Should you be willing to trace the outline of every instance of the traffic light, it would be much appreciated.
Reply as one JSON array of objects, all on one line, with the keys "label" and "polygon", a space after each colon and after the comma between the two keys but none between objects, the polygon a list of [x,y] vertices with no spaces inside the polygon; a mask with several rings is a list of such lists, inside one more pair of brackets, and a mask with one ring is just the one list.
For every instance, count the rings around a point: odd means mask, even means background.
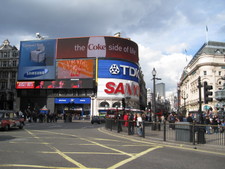
[{"label": "traffic light", "polygon": [[213,92],[209,90],[212,90],[214,88],[212,86],[207,84],[207,82],[204,82],[204,103],[207,104],[209,103],[207,102],[212,102],[213,100],[214,99],[208,96],[212,96]]},{"label": "traffic light", "polygon": [[151,109],[151,102],[148,102],[148,109]]},{"label": "traffic light", "polygon": [[126,107],[125,98],[122,98],[122,107],[125,108]]}]

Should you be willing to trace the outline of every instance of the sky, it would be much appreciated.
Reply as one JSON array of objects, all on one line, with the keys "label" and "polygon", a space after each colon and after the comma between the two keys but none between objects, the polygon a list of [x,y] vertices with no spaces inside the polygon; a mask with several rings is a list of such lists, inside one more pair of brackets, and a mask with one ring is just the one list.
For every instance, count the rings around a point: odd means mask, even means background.
[{"label": "sky", "polygon": [[20,46],[20,41],[27,40],[32,40],[36,38],[37,31],[46,38],[86,37],[87,36],[112,36],[119,31],[122,38],[130,38],[139,45],[139,62],[143,73],[147,88],[152,88],[153,83],[152,78],[152,71],[154,67],[157,72],[156,77],[163,79],[155,83],[165,83],[167,94],[176,93],[176,88],[184,68],[199,49],[208,41],[214,41],[225,42],[225,0],[127,0],[3,0],[0,6],[0,44],[7,38],[11,45],[15,45],[19,50]]}]

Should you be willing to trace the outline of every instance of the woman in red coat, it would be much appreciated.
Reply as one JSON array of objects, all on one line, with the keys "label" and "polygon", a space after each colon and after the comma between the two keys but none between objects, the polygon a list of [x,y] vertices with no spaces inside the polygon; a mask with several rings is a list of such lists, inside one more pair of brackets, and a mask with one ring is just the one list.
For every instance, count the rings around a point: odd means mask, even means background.
[{"label": "woman in red coat", "polygon": [[125,127],[128,127],[128,121],[129,117],[127,112],[126,114],[125,112],[123,120],[125,121],[124,124]]}]

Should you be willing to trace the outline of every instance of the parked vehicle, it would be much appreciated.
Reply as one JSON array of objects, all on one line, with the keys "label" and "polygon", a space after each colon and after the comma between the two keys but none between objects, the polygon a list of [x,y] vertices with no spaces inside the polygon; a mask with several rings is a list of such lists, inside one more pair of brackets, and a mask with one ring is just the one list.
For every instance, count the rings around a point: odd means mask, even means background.
[{"label": "parked vehicle", "polygon": [[1,112],[0,110],[0,129],[3,129],[7,131],[8,130],[11,128],[18,127],[20,129],[22,129],[23,128],[25,124],[24,122],[24,118],[16,114],[17,113],[2,110]]},{"label": "parked vehicle", "polygon": [[99,116],[93,116],[91,120],[91,124],[98,123],[98,124],[103,123],[105,123],[105,117]]}]

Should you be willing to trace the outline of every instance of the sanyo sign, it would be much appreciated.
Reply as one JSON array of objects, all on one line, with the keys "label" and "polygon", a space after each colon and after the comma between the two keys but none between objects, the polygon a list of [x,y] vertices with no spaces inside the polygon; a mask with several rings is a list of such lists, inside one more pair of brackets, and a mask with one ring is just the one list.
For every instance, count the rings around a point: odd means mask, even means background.
[{"label": "sanyo sign", "polygon": [[123,79],[130,80],[138,82],[139,76],[139,69],[138,65],[134,64],[134,63],[122,61],[114,60],[99,60],[99,78],[110,78]]}]

